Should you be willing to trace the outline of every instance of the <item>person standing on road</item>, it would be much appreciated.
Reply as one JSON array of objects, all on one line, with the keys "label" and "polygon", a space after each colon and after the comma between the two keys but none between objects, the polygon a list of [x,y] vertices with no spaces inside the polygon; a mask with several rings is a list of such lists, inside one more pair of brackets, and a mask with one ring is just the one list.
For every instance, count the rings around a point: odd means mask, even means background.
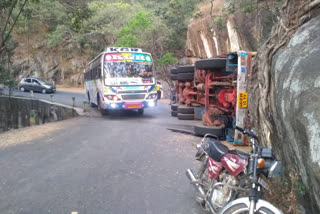
[{"label": "person standing on road", "polygon": [[157,98],[158,100],[161,99],[161,83],[159,82],[157,82],[157,87],[156,85],[157,93]]},{"label": "person standing on road", "polygon": [[171,86],[170,91],[170,104],[175,104],[175,90],[174,86]]}]

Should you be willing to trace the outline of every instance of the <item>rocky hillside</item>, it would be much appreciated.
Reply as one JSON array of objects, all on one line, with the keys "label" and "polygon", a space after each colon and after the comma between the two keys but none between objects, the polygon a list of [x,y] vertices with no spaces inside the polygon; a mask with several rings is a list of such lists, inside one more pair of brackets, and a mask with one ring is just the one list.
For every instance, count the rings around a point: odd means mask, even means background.
[{"label": "rocky hillside", "polygon": [[[14,28],[10,42],[18,46],[11,49],[15,54],[7,59],[0,60],[0,64],[13,64],[12,68],[8,68],[18,80],[26,76],[39,76],[49,80],[56,79],[58,84],[83,84],[83,70],[85,65],[98,54],[108,47],[138,47],[152,54],[155,62],[162,62],[157,64],[160,72],[168,63],[176,61],[176,57],[182,56],[186,37],[187,23],[195,7],[202,0],[178,0],[174,1],[144,0],[134,1],[92,0],[77,1],[61,0],[43,0],[39,1],[29,1],[26,5],[17,22],[10,23]],[[16,18],[20,8],[16,6],[13,13],[7,17],[11,10],[8,3],[0,15],[1,20],[10,20]],[[5,70],[9,66],[3,66]],[[0,33],[2,28],[0,24]]]},{"label": "rocky hillside", "polygon": [[36,31],[31,33],[27,33],[23,35],[16,34],[15,37],[19,45],[16,49],[13,58],[14,65],[20,70],[18,80],[26,76],[34,76],[41,77],[49,81],[56,81],[57,84],[66,84],[79,85],[83,84],[83,71],[85,66],[90,60],[91,56],[86,52],[79,54],[73,44],[70,44],[62,48],[48,48],[45,43],[46,37],[46,26],[42,26],[42,28],[36,28]]},{"label": "rocky hillside", "polygon": [[[190,20],[188,29],[185,54],[189,59],[188,63],[192,63],[193,58],[208,58],[221,55],[240,50],[249,50],[254,51],[258,49],[269,36],[277,15],[276,11],[278,6],[277,1],[260,1],[257,4],[250,1],[215,0],[210,2],[205,2],[199,5],[198,9],[195,13],[194,18]],[[240,3],[242,2],[247,4]]]},{"label": "rocky hillside", "polygon": [[[39,76],[49,80],[56,79],[58,84],[72,84],[77,85],[83,82],[82,74],[85,64],[104,48],[111,45],[120,40],[121,28],[125,28],[130,18],[142,8],[135,5],[131,7],[129,4],[112,3],[108,0],[98,1],[88,1],[89,16],[84,10],[80,13],[70,12],[57,2],[45,0],[39,8],[31,4],[26,10],[32,11],[32,17],[41,17],[31,19],[25,24],[25,17],[20,20],[19,29],[15,31],[14,38],[18,45],[12,60],[19,71],[18,79],[27,76]],[[241,49],[248,50],[256,50],[269,36],[272,26],[277,16],[277,0],[267,1],[260,1],[257,5],[247,0],[236,1],[232,0],[216,0],[212,1],[188,0],[180,0],[173,4],[169,4],[165,1],[158,5],[149,6],[147,2],[141,5],[149,8],[153,26],[142,31],[133,32],[139,35],[144,35],[137,44],[153,54],[156,60],[168,51],[174,52],[177,57],[181,57],[183,52],[185,56],[180,60],[180,64],[192,64],[196,58],[206,58],[224,54]],[[188,30],[184,29],[184,20],[188,19],[187,13],[193,14],[188,26]],[[43,7],[52,7],[53,11],[46,11]],[[185,50],[180,44],[181,39],[185,45]],[[124,17],[122,21],[118,21],[120,17]],[[112,13],[115,15],[107,15]]]}]

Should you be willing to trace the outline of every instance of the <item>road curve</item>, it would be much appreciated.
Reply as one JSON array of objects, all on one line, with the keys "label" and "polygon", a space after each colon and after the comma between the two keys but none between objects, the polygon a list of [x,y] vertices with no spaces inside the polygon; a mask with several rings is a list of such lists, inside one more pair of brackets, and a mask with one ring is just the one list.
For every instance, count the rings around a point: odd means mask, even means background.
[{"label": "road curve", "polygon": [[[73,96],[75,99],[75,107],[79,107],[79,108],[83,107],[83,102],[87,100],[85,94],[86,93],[77,92],[73,92],[65,91],[57,89],[57,91],[53,94],[52,94],[33,93],[33,97],[39,99],[41,99],[51,101],[53,98],[53,102],[61,103],[62,104],[72,106],[73,104]],[[30,92],[22,92],[17,89],[13,89],[12,92],[12,96],[23,97],[30,97],[32,96]],[[5,95],[9,95],[9,91],[6,87],[3,92]],[[53,95],[52,99],[51,97]]]},{"label": "road curve", "polygon": [[[166,128],[183,122],[170,116],[170,109],[168,104],[161,103],[154,109],[145,109],[145,115],[140,116],[135,112],[116,112],[103,118],[97,111],[95,116],[78,117],[64,122],[60,129],[24,143],[9,147],[0,149],[0,214],[7,214],[70,214],[74,212],[81,214],[111,214],[115,213],[124,214],[205,214],[194,200],[194,191],[185,175],[185,169],[190,168],[197,169],[198,164],[194,159],[195,149],[193,145],[201,140],[197,137],[171,132]],[[195,122],[190,120],[189,125]]]}]

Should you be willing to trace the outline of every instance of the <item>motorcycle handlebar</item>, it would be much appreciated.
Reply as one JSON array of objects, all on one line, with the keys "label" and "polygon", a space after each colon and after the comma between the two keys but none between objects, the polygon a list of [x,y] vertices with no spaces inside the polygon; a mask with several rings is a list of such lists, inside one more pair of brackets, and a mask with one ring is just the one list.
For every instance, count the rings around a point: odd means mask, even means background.
[{"label": "motorcycle handlebar", "polygon": [[248,135],[248,136],[257,140],[258,140],[258,138],[252,131],[245,129],[244,129],[240,127],[236,126],[235,129],[246,135]]},{"label": "motorcycle handlebar", "polygon": [[243,133],[245,133],[245,130],[237,126],[234,128]]}]

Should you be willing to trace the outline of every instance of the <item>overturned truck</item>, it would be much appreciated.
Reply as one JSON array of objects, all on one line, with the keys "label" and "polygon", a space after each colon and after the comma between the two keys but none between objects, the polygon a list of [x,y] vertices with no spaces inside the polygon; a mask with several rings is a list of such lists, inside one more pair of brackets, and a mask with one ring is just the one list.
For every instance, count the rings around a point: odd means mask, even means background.
[{"label": "overturned truck", "polygon": [[246,139],[243,135],[234,130],[235,125],[245,128],[250,127],[247,110],[248,100],[247,88],[249,83],[250,69],[252,60],[255,55],[255,52],[238,51],[240,52],[231,53],[224,57],[205,59],[199,60],[195,62],[194,66],[182,66],[171,70],[171,79],[174,81],[176,96],[175,104],[172,105],[172,116],[176,116],[181,120],[201,119],[203,124],[195,127],[195,133],[199,135],[204,135],[207,133],[215,134],[221,138],[225,138],[239,145],[247,145]]}]

